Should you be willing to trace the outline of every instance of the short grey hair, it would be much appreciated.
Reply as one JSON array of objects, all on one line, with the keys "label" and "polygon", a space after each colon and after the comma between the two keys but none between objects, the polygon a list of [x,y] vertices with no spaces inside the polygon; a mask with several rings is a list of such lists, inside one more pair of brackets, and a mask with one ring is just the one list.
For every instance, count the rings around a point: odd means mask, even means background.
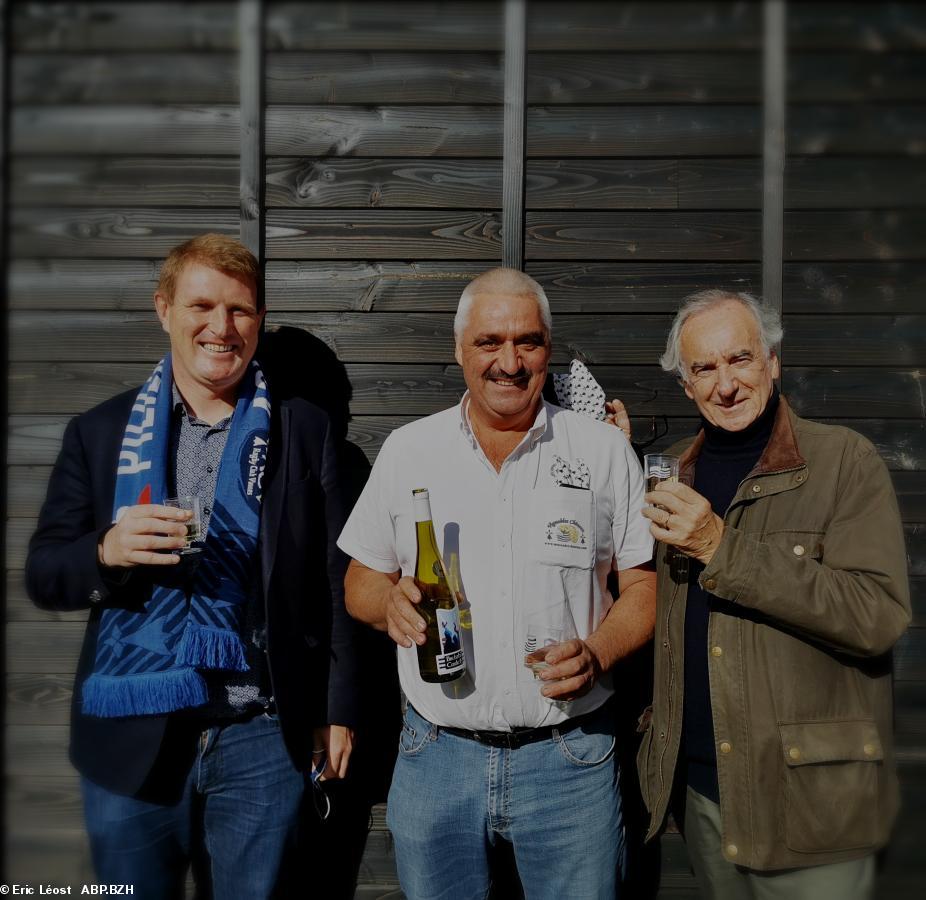
[{"label": "short grey hair", "polygon": [[708,289],[691,294],[684,298],[672,324],[667,339],[666,350],[658,361],[664,371],[675,374],[683,381],[687,381],[687,375],[681,358],[680,343],[682,328],[692,316],[732,300],[741,304],[752,314],[758,326],[763,350],[767,358],[782,338],[783,334],[780,313],[750,294],[722,289]]},{"label": "short grey hair", "polygon": [[454,334],[456,341],[460,340],[469,318],[474,299],[479,293],[497,292],[501,294],[526,295],[535,297],[548,340],[552,337],[552,319],[549,302],[543,289],[537,281],[519,270],[505,267],[497,267],[480,274],[468,284],[461,295],[454,320]]}]

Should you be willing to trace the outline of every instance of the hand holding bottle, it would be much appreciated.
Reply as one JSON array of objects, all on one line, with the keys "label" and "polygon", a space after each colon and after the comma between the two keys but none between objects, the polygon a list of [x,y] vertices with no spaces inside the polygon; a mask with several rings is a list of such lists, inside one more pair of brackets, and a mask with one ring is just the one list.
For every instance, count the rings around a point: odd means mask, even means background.
[{"label": "hand holding bottle", "polygon": [[420,645],[424,643],[426,624],[417,607],[423,596],[414,579],[410,576],[403,576],[390,589],[385,602],[385,617],[388,635],[400,646],[406,648],[411,647],[413,643]]}]

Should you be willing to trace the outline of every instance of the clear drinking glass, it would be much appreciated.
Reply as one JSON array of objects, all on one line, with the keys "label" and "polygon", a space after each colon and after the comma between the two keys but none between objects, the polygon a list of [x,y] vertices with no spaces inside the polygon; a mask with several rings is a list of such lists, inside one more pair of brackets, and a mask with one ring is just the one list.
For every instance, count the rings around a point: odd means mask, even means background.
[{"label": "clear drinking glass", "polygon": [[[549,651],[559,644],[577,638],[577,633],[570,610],[565,603],[526,615],[524,622],[524,666],[533,673],[533,678],[538,681],[541,689],[547,682],[540,680],[541,673],[551,665],[545,661]],[[564,710],[569,708],[570,701],[547,699],[556,707]]]},{"label": "clear drinking glass", "polygon": [[653,491],[657,484],[666,481],[678,482],[679,476],[679,457],[666,454],[645,454],[644,459],[644,469],[647,493]]},{"label": "clear drinking glass", "polygon": [[181,496],[164,499],[163,505],[186,510],[192,512],[192,517],[186,524],[187,529],[186,544],[184,548],[172,551],[181,555],[200,553],[203,547],[193,545],[201,540],[202,521],[201,516],[201,505],[199,496]]}]

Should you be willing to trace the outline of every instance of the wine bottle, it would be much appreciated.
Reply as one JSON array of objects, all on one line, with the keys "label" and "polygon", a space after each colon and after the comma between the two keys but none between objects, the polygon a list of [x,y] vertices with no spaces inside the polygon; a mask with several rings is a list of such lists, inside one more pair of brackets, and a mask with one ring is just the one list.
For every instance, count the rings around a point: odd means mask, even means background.
[{"label": "wine bottle", "polygon": [[455,680],[465,673],[465,658],[462,644],[458,608],[438,549],[431,514],[428,489],[414,489],[413,494],[414,509],[416,524],[417,550],[415,573],[416,584],[423,595],[417,609],[426,623],[425,643],[417,647],[419,671],[423,680],[430,683],[441,683]]}]

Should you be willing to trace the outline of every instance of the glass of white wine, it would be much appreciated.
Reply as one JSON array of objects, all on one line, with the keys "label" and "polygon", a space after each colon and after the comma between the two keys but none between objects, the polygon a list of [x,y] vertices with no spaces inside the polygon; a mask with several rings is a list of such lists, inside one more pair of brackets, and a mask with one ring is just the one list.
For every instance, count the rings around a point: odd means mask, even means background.
[{"label": "glass of white wine", "polygon": [[[546,661],[546,656],[553,648],[562,643],[576,638],[577,634],[570,610],[565,603],[527,615],[524,622],[524,666],[531,671],[541,689],[546,683],[541,678],[542,673],[552,665]],[[546,698],[559,709],[568,709],[570,701],[563,701]]]},{"label": "glass of white wine", "polygon": [[645,454],[644,459],[644,469],[647,492],[652,492],[659,483],[666,481],[678,482],[679,478],[679,457],[667,454]]},{"label": "glass of white wine", "polygon": [[200,498],[196,496],[182,496],[164,499],[163,505],[190,511],[192,515],[191,519],[186,522],[187,531],[185,547],[174,552],[183,555],[193,554],[201,552],[202,546],[193,546],[201,540],[202,524]]}]

